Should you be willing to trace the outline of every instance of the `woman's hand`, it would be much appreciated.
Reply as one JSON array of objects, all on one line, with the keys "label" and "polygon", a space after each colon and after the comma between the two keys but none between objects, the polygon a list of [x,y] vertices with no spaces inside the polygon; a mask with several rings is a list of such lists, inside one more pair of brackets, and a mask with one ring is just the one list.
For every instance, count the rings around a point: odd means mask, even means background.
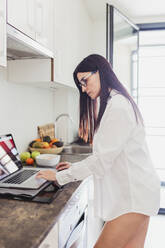
[{"label": "woman's hand", "polygon": [[[36,176],[36,178],[43,178],[49,181],[56,181],[56,173],[54,171],[50,170],[46,170],[42,171],[39,171]],[[59,171],[66,169],[67,169],[72,165],[68,162],[61,162],[56,166],[56,170]]]},{"label": "woman's hand", "polygon": [[67,169],[72,165],[68,162],[61,162],[56,166],[56,170],[59,171],[66,169]]},{"label": "woman's hand", "polygon": [[56,181],[56,173],[53,171],[49,170],[45,170],[43,171],[39,171],[36,176],[36,178],[43,178],[49,181]]}]

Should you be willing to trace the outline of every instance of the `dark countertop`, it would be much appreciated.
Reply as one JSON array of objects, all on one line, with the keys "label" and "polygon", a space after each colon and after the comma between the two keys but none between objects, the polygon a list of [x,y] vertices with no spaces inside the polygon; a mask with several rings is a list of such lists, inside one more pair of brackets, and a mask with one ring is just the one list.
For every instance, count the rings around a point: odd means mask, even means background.
[{"label": "dark countertop", "polygon": [[83,185],[81,181],[77,182],[70,183],[64,186],[63,191],[61,191],[51,204],[43,204],[31,202],[25,202],[21,201],[4,199],[0,199],[0,248],[33,248],[38,246],[45,237],[50,230],[53,225],[58,219],[66,207],[66,204],[71,197],[74,192],[79,188],[80,184]]}]

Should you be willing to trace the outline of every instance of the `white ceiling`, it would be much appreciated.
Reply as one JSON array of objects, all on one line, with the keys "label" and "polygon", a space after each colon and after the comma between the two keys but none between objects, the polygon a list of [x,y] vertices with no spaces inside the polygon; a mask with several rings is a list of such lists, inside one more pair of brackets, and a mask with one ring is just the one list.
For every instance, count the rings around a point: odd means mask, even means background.
[{"label": "white ceiling", "polygon": [[89,14],[93,20],[101,19],[105,17],[106,2],[113,5],[129,18],[136,22],[152,22],[152,20],[156,22],[157,21],[165,22],[165,0],[110,0],[84,0],[85,3]]}]

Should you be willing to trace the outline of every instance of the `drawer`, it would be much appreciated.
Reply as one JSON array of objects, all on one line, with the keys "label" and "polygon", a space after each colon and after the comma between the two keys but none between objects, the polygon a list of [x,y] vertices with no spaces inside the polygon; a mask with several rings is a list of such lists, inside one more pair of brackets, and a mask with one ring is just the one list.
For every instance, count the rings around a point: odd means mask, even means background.
[{"label": "drawer", "polygon": [[77,192],[75,192],[75,193],[66,206],[66,210],[65,211],[62,215],[59,221],[59,243],[59,247],[63,247],[68,239],[71,233],[75,227],[86,208],[87,206],[88,200],[87,187],[83,187]]},{"label": "drawer", "polygon": [[78,205],[76,205],[72,207],[69,212],[60,218],[59,225],[59,233],[60,237],[59,238],[60,242],[59,247],[63,247],[65,244],[70,235],[70,234],[74,228],[79,219],[79,210]]}]

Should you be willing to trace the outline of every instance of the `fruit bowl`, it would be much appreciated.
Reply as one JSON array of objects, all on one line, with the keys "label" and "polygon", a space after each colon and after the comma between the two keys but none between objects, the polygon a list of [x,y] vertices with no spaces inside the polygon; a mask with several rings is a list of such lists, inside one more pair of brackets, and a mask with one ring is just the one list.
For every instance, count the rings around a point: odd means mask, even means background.
[{"label": "fruit bowl", "polygon": [[63,145],[62,147],[52,148],[35,148],[29,147],[29,149],[31,152],[36,151],[40,152],[42,154],[57,154],[61,153],[64,147]]},{"label": "fruit bowl", "polygon": [[54,167],[59,163],[61,156],[62,155],[52,154],[42,154],[36,157],[36,161],[37,165],[46,167],[47,166]]}]

